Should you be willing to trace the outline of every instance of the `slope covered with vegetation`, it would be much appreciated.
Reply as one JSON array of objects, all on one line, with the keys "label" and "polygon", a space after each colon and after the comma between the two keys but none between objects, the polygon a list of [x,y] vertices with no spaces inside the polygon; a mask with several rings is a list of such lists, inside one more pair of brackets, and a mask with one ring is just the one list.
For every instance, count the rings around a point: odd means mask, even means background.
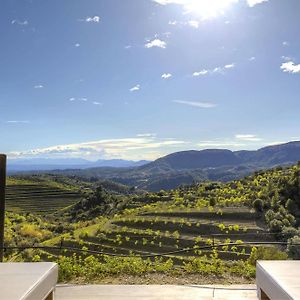
[{"label": "slope covered with vegetation", "polygon": [[90,168],[82,170],[71,170],[61,171],[57,173],[68,175],[74,175],[93,181],[101,179],[107,179],[127,185],[150,191],[158,191],[162,189],[172,189],[184,184],[190,184],[207,180],[227,182],[241,178],[254,172],[261,169],[272,168],[279,165],[290,165],[295,163],[300,160],[300,142],[292,142],[284,144],[271,146],[262,148],[256,151],[238,151],[234,152],[226,149],[214,149],[195,151],[196,150],[178,152],[162,157],[152,162],[136,168]]},{"label": "slope covered with vegetation", "polygon": [[[177,189],[155,193],[135,193],[131,190],[114,188],[114,192],[108,191],[106,186],[95,184],[96,188],[91,186],[80,201],[45,218],[32,215],[25,216],[14,214],[8,215],[7,240],[8,244],[29,243],[41,244],[48,247],[58,247],[39,250],[29,250],[20,254],[13,251],[7,253],[7,259],[46,260],[58,261],[60,265],[60,279],[64,281],[77,280],[80,276],[83,281],[100,281],[115,277],[123,279],[132,276],[140,281],[141,275],[145,278],[164,276],[171,278],[190,278],[191,283],[219,282],[235,282],[248,281],[255,276],[255,259],[283,259],[300,257],[300,239],[299,235],[300,211],[300,164],[294,166],[258,172],[245,178],[227,183],[209,182],[181,187]],[[59,250],[60,246],[80,248],[81,252],[74,254],[74,249]],[[288,247],[272,243],[288,242]],[[24,237],[24,225],[29,233]],[[96,256],[95,251],[103,253]]]}]

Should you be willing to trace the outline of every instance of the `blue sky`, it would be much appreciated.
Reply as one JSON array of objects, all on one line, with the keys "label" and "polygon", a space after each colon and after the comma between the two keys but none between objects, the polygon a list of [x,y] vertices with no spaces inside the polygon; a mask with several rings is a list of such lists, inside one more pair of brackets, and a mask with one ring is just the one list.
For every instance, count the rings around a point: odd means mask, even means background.
[{"label": "blue sky", "polygon": [[79,157],[93,160],[114,158],[135,159],[154,159],[164,154],[187,149],[222,148],[237,149],[256,149],[266,145],[300,139],[299,129],[300,125],[300,42],[299,38],[300,18],[300,1],[296,0],[124,0],[2,0],[0,6],[0,120],[1,152],[8,153],[11,158],[44,157],[48,158]]}]

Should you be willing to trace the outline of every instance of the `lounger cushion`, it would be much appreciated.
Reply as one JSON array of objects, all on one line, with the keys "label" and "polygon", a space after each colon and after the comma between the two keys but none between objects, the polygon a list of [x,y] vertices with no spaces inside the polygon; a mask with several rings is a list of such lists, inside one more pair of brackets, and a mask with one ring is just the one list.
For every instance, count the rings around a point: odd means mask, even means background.
[{"label": "lounger cushion", "polygon": [[292,300],[300,299],[300,261],[258,261],[256,271],[256,279],[257,287],[263,290],[270,299],[275,300]]},{"label": "lounger cushion", "polygon": [[57,264],[45,262],[41,263],[0,263],[0,287],[1,299],[10,300],[44,300],[55,287],[58,277],[58,269]]}]

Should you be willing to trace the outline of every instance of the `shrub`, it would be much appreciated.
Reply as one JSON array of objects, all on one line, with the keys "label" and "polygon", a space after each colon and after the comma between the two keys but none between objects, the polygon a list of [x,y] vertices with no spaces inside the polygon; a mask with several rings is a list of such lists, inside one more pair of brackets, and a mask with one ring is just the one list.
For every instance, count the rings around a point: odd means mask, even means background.
[{"label": "shrub", "polygon": [[287,248],[289,256],[294,259],[300,259],[300,236],[296,236],[290,239],[289,238],[288,244],[288,248]]},{"label": "shrub", "polygon": [[257,199],[253,202],[253,206],[256,212],[263,212],[263,208],[264,204],[262,200],[261,199]]},{"label": "shrub", "polygon": [[253,247],[251,252],[250,256],[247,261],[252,265],[255,265],[257,260],[286,260],[288,257],[286,253],[281,251],[280,251],[274,247],[258,247],[260,248]]}]

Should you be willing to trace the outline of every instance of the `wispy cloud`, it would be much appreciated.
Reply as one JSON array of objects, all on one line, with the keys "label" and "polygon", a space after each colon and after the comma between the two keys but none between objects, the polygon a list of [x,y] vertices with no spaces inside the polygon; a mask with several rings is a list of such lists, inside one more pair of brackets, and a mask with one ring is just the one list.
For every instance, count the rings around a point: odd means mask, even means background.
[{"label": "wispy cloud", "polygon": [[285,55],[281,56],[281,57],[283,60],[289,62],[287,61],[292,61],[292,58],[288,56],[283,56]]},{"label": "wispy cloud", "polygon": [[29,25],[29,24],[28,20],[21,21],[16,19],[15,19],[11,21],[11,24],[16,25],[25,26]]},{"label": "wispy cloud", "polygon": [[[196,11],[203,21],[210,19],[215,18],[220,15],[223,15],[226,10],[232,5],[240,2],[244,2],[246,0],[188,0],[152,0],[152,1],[162,5],[176,4],[182,6],[185,14],[194,14]],[[247,3],[249,7],[253,7],[264,2],[268,2],[268,0],[247,0],[246,4]],[[206,4],[209,2],[211,5]]]},{"label": "wispy cloud", "polygon": [[268,0],[247,0],[247,2],[250,7],[254,7],[255,5],[260,4],[264,2],[268,2]]},{"label": "wispy cloud", "polygon": [[253,56],[249,58],[249,61],[255,61],[256,59],[257,58]]},{"label": "wispy cloud", "polygon": [[223,67],[226,69],[231,69],[235,67],[235,65],[233,62],[232,64],[228,64]]},{"label": "wispy cloud", "polygon": [[209,73],[209,70],[203,69],[203,70],[196,72],[193,73],[193,76],[196,77],[206,75]]},{"label": "wispy cloud", "polygon": [[164,154],[172,152],[187,143],[187,142],[180,140],[168,138],[159,138],[152,134],[140,134],[142,135],[130,138],[110,139],[106,139],[75,144],[60,145],[23,151],[17,151],[9,153],[9,158],[31,158],[35,157],[54,158],[79,157],[89,159],[109,159],[113,158],[134,159],[151,159],[156,158]]},{"label": "wispy cloud", "polygon": [[130,92],[139,91],[140,89],[140,84],[138,84],[133,87],[129,89]]},{"label": "wispy cloud", "polygon": [[172,77],[172,74],[170,73],[166,73],[162,74],[161,78],[166,79],[168,79]]},{"label": "wispy cloud", "polygon": [[76,43],[74,46],[76,47],[80,47],[81,46],[80,43]]},{"label": "wispy cloud", "polygon": [[282,63],[281,67],[279,68],[284,72],[296,74],[294,73],[300,73],[300,64],[296,64],[292,61],[287,61],[289,62]]},{"label": "wispy cloud", "polygon": [[233,63],[229,64],[227,64],[222,67],[216,67],[212,69],[203,69],[199,71],[195,71],[192,75],[193,77],[197,77],[212,74],[225,74],[225,71],[231,69],[233,69],[236,65]]},{"label": "wispy cloud", "polygon": [[234,141],[229,141],[223,140],[225,141],[219,140],[210,140],[206,141],[202,141],[197,144],[198,147],[200,147],[200,149],[215,148],[223,148],[221,149],[228,148],[239,148],[244,147],[247,145],[244,143],[242,143]]},{"label": "wispy cloud", "polygon": [[34,88],[35,89],[40,89],[44,88],[44,86],[40,84],[39,85],[35,85]]},{"label": "wispy cloud", "polygon": [[99,105],[102,106],[104,104],[101,102],[95,101],[91,102],[95,105]]},{"label": "wispy cloud", "polygon": [[188,25],[194,28],[198,29],[200,24],[199,21],[193,20],[191,20],[187,22]]},{"label": "wispy cloud", "polygon": [[100,22],[100,17],[98,16],[94,16],[92,17],[88,17],[84,20],[87,22],[91,22],[98,23]]},{"label": "wispy cloud", "polygon": [[175,20],[171,20],[167,23],[170,25],[177,25],[178,23],[179,22]]},{"label": "wispy cloud", "polygon": [[87,102],[88,100],[88,98],[84,97],[78,98],[73,97],[69,98],[69,101],[73,102],[76,101]]},{"label": "wispy cloud", "polygon": [[255,142],[261,141],[263,140],[255,135],[251,134],[236,134],[235,137],[236,139],[244,141]]},{"label": "wispy cloud", "polygon": [[6,123],[11,124],[28,124],[31,122],[27,120],[8,120],[10,121],[6,121]]},{"label": "wispy cloud", "polygon": [[217,106],[215,103],[207,102],[190,101],[180,100],[173,100],[174,104],[175,103],[191,106],[199,108],[207,109],[208,108],[213,108]]},{"label": "wispy cloud", "polygon": [[287,41],[283,41],[282,44],[282,45],[286,47],[290,45],[291,44]]},{"label": "wispy cloud", "polygon": [[140,133],[142,134],[138,134],[135,136],[140,137],[156,137],[157,134],[155,133]]},{"label": "wispy cloud", "polygon": [[148,40],[146,44],[145,43],[145,48],[151,48],[156,47],[164,49],[166,48],[167,44],[166,42],[161,40],[157,38],[156,38],[152,40]]}]

